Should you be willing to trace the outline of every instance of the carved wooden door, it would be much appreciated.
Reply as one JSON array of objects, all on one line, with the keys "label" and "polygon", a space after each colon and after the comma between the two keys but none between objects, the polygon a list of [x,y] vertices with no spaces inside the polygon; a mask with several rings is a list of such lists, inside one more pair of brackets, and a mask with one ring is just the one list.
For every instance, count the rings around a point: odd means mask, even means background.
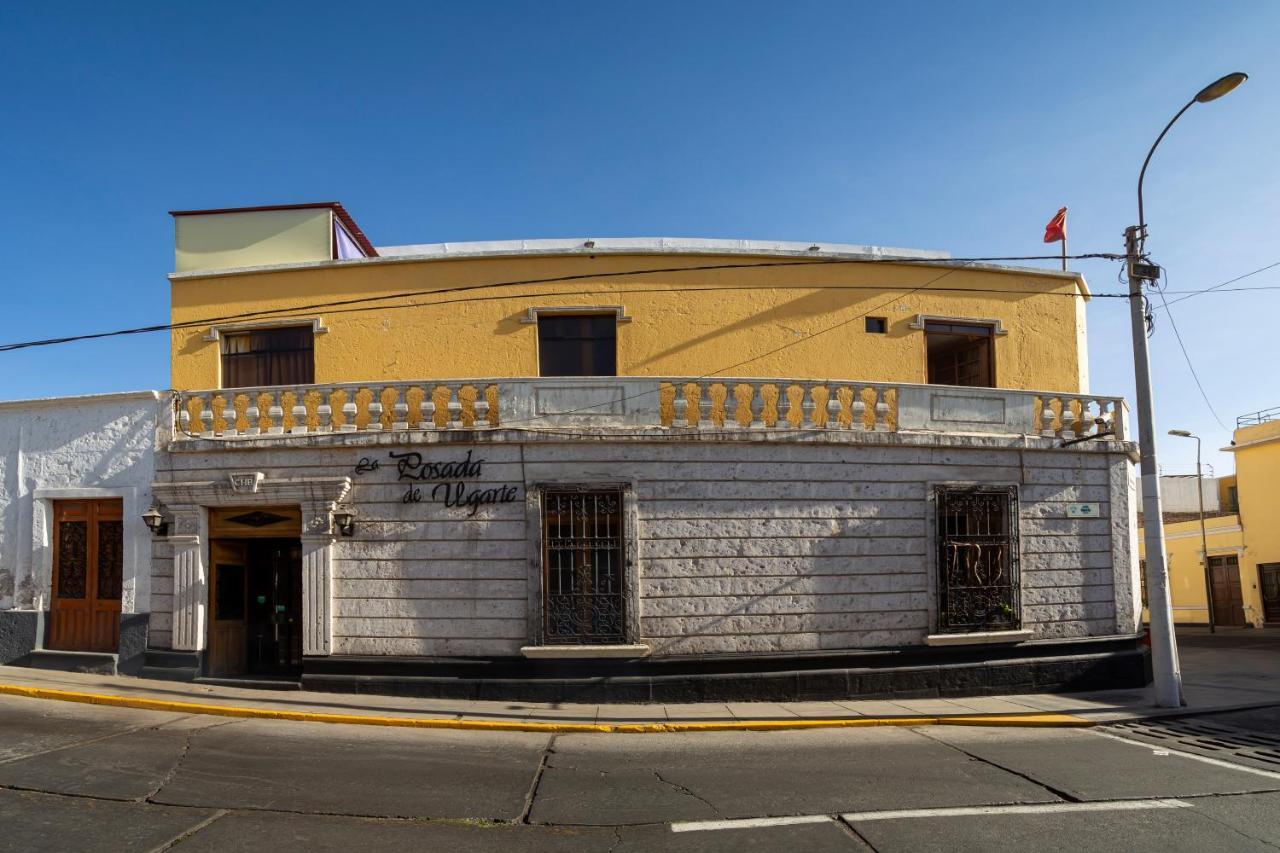
[{"label": "carved wooden door", "polygon": [[52,599],[46,646],[50,649],[99,652],[114,652],[118,649],[123,567],[123,508],[121,499],[106,500],[60,501],[54,502]]},{"label": "carved wooden door", "polygon": [[248,566],[248,543],[236,540],[214,540],[211,544],[211,573],[208,672],[210,676],[231,676],[244,674],[247,670]]}]

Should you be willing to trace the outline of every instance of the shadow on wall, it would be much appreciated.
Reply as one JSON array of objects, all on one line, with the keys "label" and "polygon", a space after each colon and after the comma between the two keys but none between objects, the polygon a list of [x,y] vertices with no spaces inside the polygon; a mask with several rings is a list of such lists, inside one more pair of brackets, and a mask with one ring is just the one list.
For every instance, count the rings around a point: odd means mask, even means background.
[{"label": "shadow on wall", "polygon": [[[772,324],[781,326],[783,321],[817,317],[830,314],[835,310],[848,307],[848,303],[840,303],[838,294],[829,289],[801,296],[768,310],[744,318],[736,322],[718,327],[711,331],[662,350],[632,364],[632,369],[638,370],[702,344],[756,328]],[[799,334],[798,330],[786,330]]]},{"label": "shadow on wall", "polygon": [[[861,484],[831,481],[829,485],[850,493],[827,504],[839,511],[857,502],[859,516],[828,518],[811,514],[788,519],[769,517],[769,521],[796,522],[807,528],[827,527],[826,535],[815,533],[794,538],[784,553],[767,546],[749,549],[761,557],[737,556],[732,561],[754,562],[774,575],[736,571],[726,575],[739,601],[725,612],[702,618],[690,612],[698,627],[685,635],[665,638],[653,646],[654,654],[686,654],[706,651],[690,647],[704,637],[747,637],[767,645],[752,645],[751,652],[815,651],[828,649],[897,647],[921,642],[928,627],[928,564],[920,504],[915,501],[864,502],[858,496]],[[734,625],[735,619],[746,616],[777,620],[771,632],[752,630],[750,625]],[[759,536],[744,541],[762,545],[786,538]],[[809,635],[808,641],[797,645],[787,642],[788,636]]]}]

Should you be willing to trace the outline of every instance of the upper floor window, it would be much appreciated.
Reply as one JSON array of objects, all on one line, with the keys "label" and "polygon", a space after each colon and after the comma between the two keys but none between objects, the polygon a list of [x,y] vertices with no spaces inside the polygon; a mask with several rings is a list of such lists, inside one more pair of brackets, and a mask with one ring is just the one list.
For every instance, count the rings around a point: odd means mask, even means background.
[{"label": "upper floor window", "polygon": [[260,329],[222,332],[219,336],[222,342],[221,368],[222,387],[229,388],[310,384],[314,382],[314,355],[313,328],[308,326]]},{"label": "upper floor window", "polygon": [[554,315],[537,317],[539,350],[539,368],[541,376],[617,376],[616,353],[616,315]]},{"label": "upper floor window", "polygon": [[994,387],[995,377],[993,335],[993,328],[987,325],[932,321],[924,323],[927,355],[928,383],[933,384],[984,387]]}]

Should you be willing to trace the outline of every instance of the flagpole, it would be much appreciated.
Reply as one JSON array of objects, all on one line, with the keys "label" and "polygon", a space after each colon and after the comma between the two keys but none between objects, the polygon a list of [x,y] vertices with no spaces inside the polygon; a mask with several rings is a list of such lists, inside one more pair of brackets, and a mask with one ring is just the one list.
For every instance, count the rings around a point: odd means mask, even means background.
[{"label": "flagpole", "polygon": [[1062,269],[1065,273],[1067,270],[1067,237],[1065,227],[1065,219],[1064,222],[1064,227],[1063,236],[1061,244],[1062,246]]}]

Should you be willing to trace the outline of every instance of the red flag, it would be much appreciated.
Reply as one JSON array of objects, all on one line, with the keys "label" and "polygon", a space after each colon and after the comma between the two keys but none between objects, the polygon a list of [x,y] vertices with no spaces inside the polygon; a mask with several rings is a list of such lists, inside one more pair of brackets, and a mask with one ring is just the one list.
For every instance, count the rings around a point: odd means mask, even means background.
[{"label": "red flag", "polygon": [[1067,207],[1063,206],[1046,226],[1043,243],[1065,242],[1066,238],[1066,221]]}]

